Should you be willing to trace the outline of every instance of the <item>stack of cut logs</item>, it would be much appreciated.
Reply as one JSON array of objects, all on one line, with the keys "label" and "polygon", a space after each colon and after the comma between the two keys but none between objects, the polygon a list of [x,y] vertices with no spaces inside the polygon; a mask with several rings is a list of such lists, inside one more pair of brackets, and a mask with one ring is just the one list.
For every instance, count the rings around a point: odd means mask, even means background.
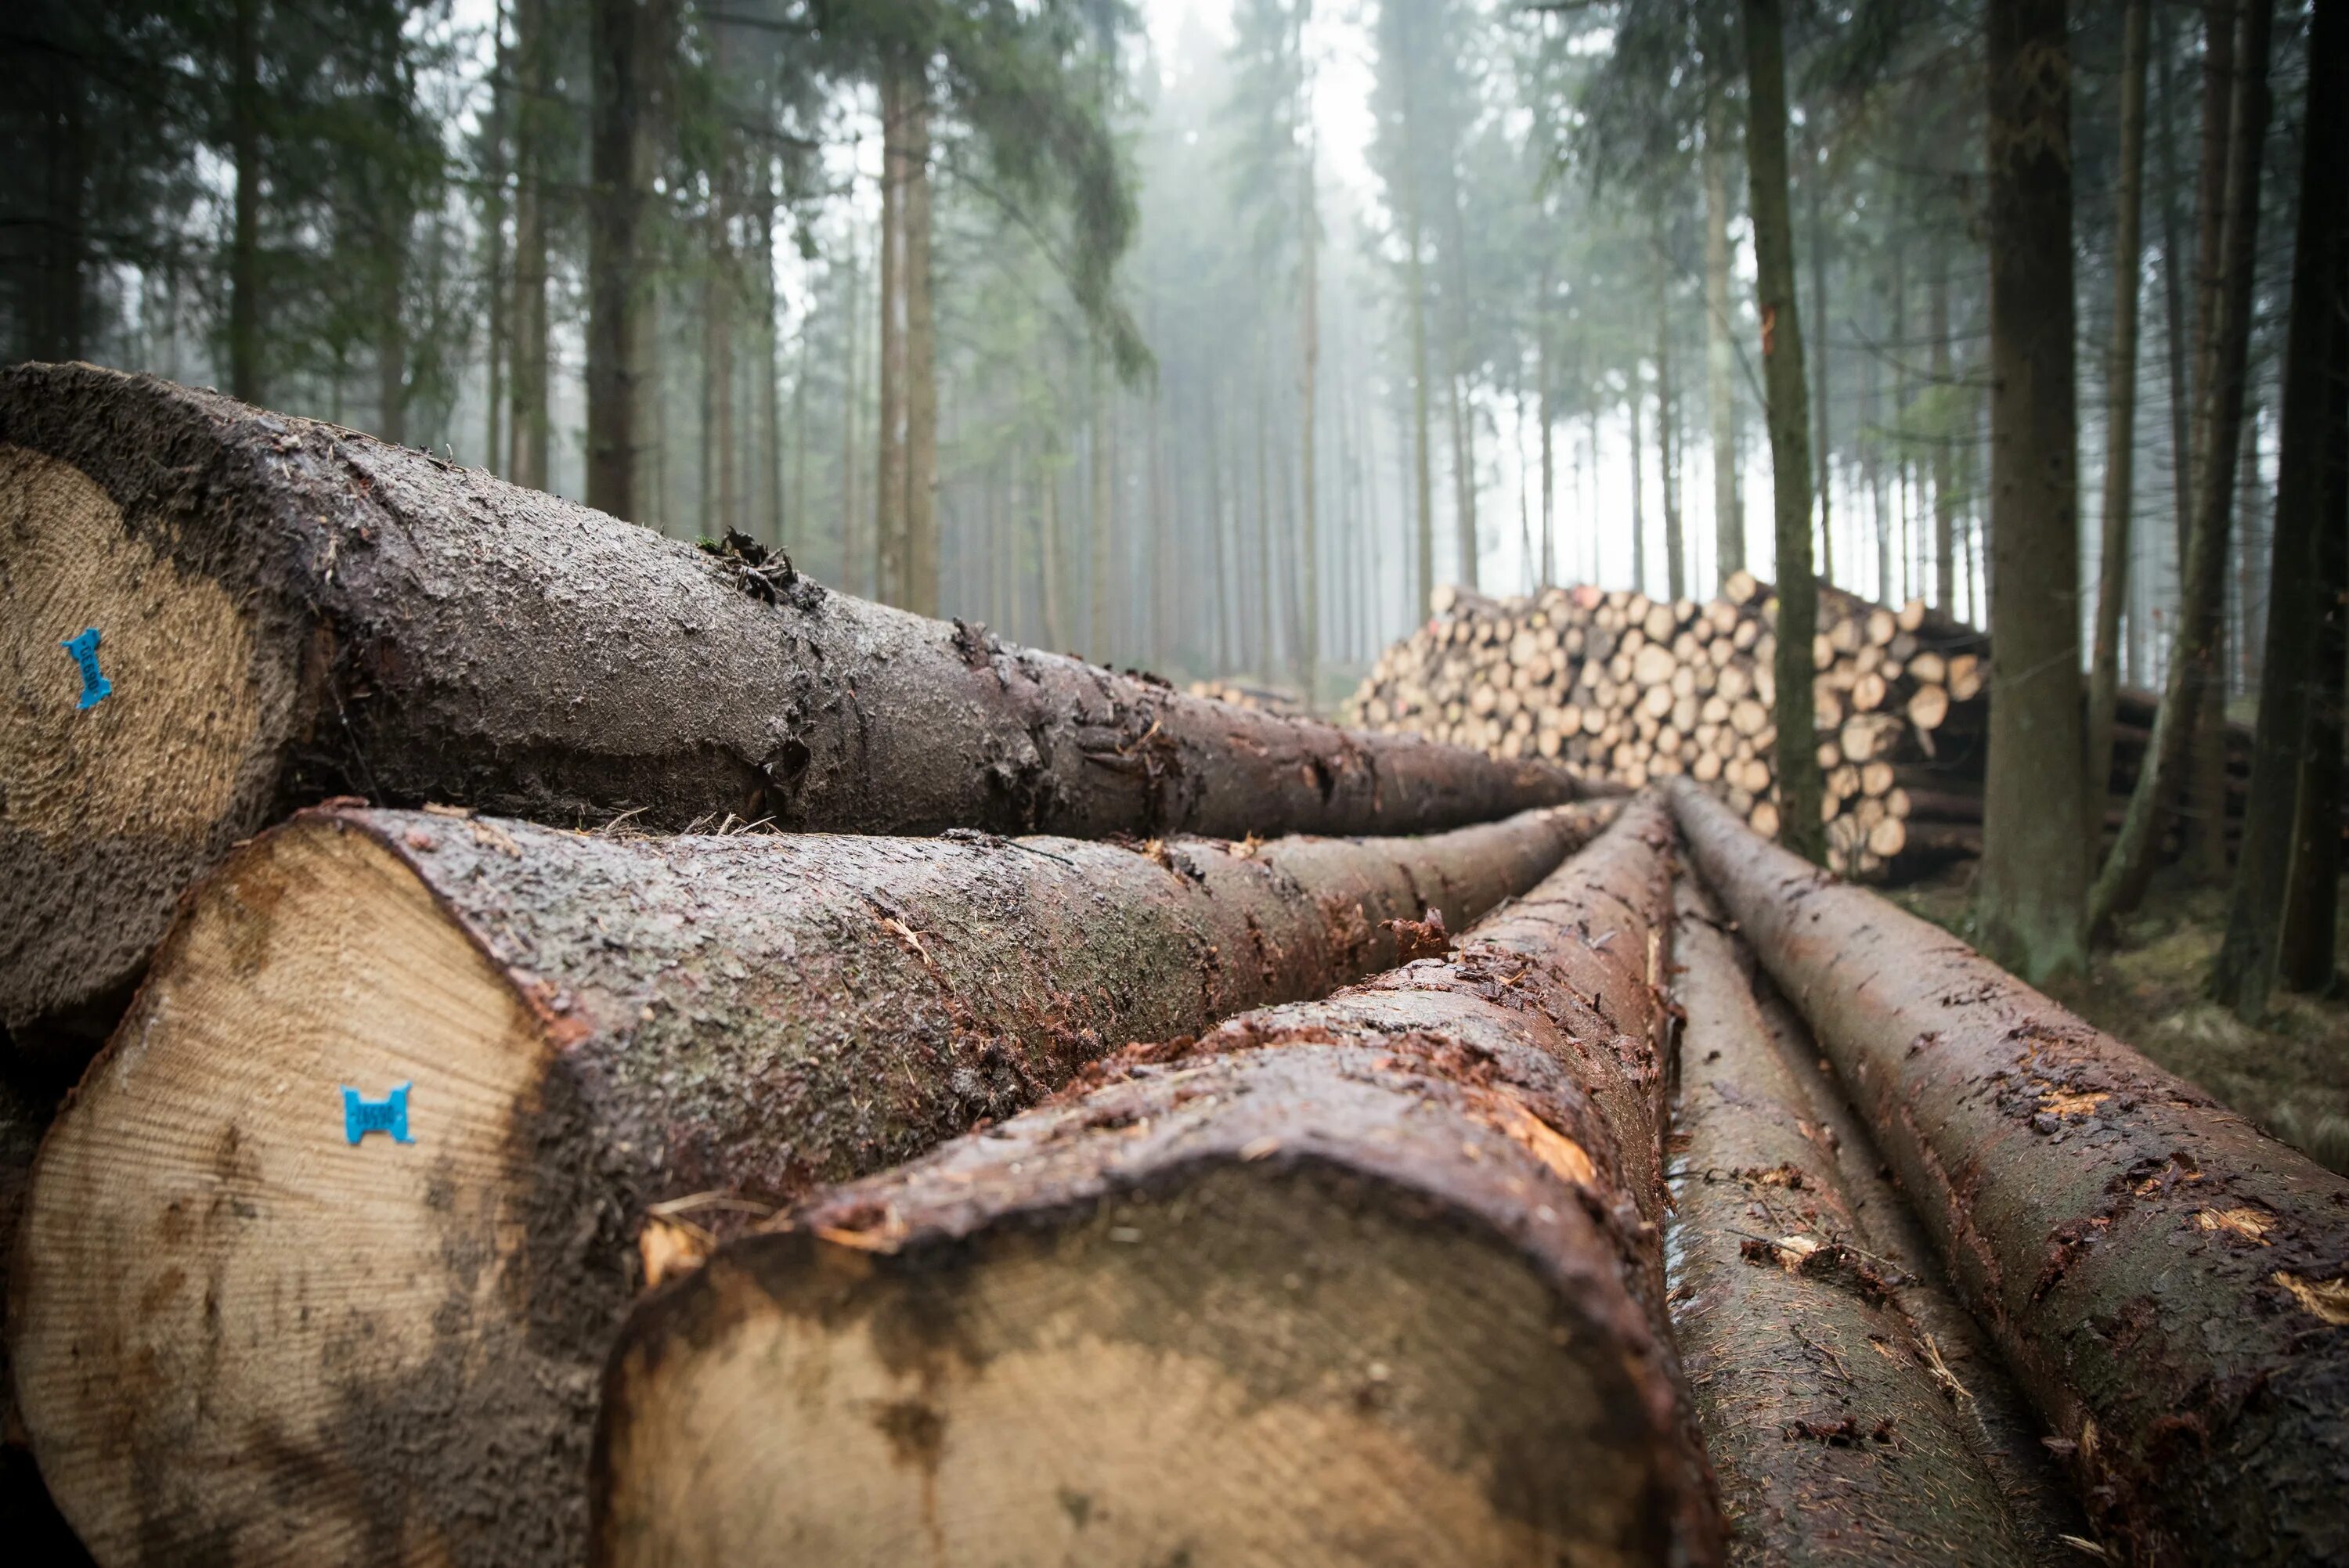
[{"label": "stack of cut logs", "polygon": [[1185,688],[1190,695],[1219,701],[1250,710],[1295,715],[1303,712],[1303,706],[1293,692],[1216,678],[1192,681]]},{"label": "stack of cut logs", "polygon": [[0,1000],[9,1028],[0,1155],[0,1258],[10,1259],[0,1521],[26,1560],[559,1565],[1072,1562],[1411,1565],[1827,1560],[2021,1566],[2076,1548],[2111,1559],[2342,1561],[2349,1533],[2336,1483],[2349,1423],[2349,1188],[1932,930],[1779,852],[1692,784],[1592,800],[1557,767],[1244,710],[824,592],[745,539],[707,552],[347,432],[85,366],[0,372],[0,565],[35,628],[7,644],[21,699],[0,711]]},{"label": "stack of cut logs", "polygon": [[[1775,598],[1741,570],[1711,603],[1653,601],[1640,593],[1575,586],[1502,602],[1446,586],[1434,594],[1435,618],[1383,654],[1351,701],[1352,717],[1378,733],[1415,732],[1504,758],[1548,758],[1636,789],[1651,779],[1684,775],[1713,790],[1762,834],[1775,834],[1779,810],[1774,772]],[[1931,613],[1920,599],[1893,610],[1824,587],[1813,650],[1815,729],[1831,869],[1860,879],[1897,881],[1980,851],[1989,645],[1983,634]],[[2113,817],[2116,820],[2150,737],[2154,697],[2123,692],[2116,733]],[[2239,724],[2227,732],[2230,768],[2248,775],[2250,732]],[[2241,810],[2240,777],[2230,810]]]}]

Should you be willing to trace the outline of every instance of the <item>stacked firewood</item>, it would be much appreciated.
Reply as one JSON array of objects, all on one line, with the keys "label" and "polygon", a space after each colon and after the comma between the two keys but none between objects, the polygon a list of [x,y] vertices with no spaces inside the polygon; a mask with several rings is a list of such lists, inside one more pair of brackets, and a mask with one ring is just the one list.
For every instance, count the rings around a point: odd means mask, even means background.
[{"label": "stacked firewood", "polygon": [[[1655,601],[1639,593],[1579,586],[1502,601],[1444,586],[1434,594],[1435,617],[1383,653],[1351,700],[1349,714],[1371,730],[1392,734],[1415,732],[1505,758],[1551,758],[1635,788],[1655,779],[1683,775],[1713,790],[1762,834],[1775,835],[1780,816],[1775,773],[1775,598],[1748,573],[1735,573],[1710,603]],[[1897,881],[1980,851],[1988,707],[1988,638],[1913,600],[1894,610],[1825,588],[1812,652],[1815,733],[1831,869],[1862,879]],[[2155,700],[2148,693],[2120,694],[2111,813],[2116,822],[2149,739]],[[2240,813],[2251,738],[2248,726],[2229,726],[2230,811]]]},{"label": "stacked firewood", "polygon": [[[823,592],[740,539],[709,552],[359,437],[88,367],[0,373],[0,566],[43,624],[89,628],[0,717],[13,773],[0,833],[10,1057],[86,1073],[67,1104],[0,1096],[7,1404],[0,1517],[43,1560],[667,1564],[1184,1561],[1377,1565],[1726,1562],[1733,1532],[1761,1561],[2041,1563],[2091,1531],[2156,1561],[2247,1557],[2281,1533],[2310,1562],[2349,1553],[2333,1476],[2349,1426],[2349,1188],[1864,891],[1831,884],[1754,836],[1767,695],[1720,678],[1767,671],[1765,599],[1696,636],[1697,607],[1583,603],[1600,670],[1689,644],[1712,683],[1630,704],[1624,775],[1698,774],[1708,725],[1738,811],[1688,784],[1599,801],[1543,758],[1456,748],[1250,712]],[[1906,713],[1935,686],[1899,618],[1822,665],[1823,687]],[[36,1541],[16,1486],[54,1501],[79,1543]],[[2143,1334],[2082,1336],[2123,1300]],[[158,453],[202,482],[149,483]]]},{"label": "stacked firewood", "polygon": [[1190,695],[1229,704],[1245,709],[1287,715],[1301,714],[1305,708],[1294,692],[1218,678],[1194,680],[1185,688]]}]

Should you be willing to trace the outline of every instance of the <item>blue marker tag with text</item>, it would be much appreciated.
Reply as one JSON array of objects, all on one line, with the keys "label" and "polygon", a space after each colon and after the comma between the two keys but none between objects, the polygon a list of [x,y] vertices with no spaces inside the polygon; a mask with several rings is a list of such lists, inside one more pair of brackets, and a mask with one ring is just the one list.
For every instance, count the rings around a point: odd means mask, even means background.
[{"label": "blue marker tag with text", "polygon": [[111,692],[111,683],[101,672],[98,657],[101,635],[97,628],[89,626],[73,638],[59,643],[79,665],[83,686],[77,706],[79,710],[88,710]]},{"label": "blue marker tag with text", "polygon": [[342,1087],[346,1138],[350,1144],[357,1146],[368,1132],[381,1131],[388,1134],[396,1143],[412,1143],[409,1129],[409,1103],[412,1082],[397,1086],[382,1099],[367,1099],[353,1088]]}]

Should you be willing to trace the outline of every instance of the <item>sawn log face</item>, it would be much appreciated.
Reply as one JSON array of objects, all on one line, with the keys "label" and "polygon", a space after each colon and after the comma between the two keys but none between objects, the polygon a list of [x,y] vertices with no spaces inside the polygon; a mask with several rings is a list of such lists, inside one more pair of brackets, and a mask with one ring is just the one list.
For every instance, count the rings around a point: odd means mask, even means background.
[{"label": "sawn log face", "polygon": [[901,1170],[820,1195],[777,1230],[728,1243],[705,1267],[637,1307],[611,1361],[595,1459],[596,1563],[734,1563],[795,1544],[860,1560],[975,1563],[1045,1559],[1403,1564],[1718,1562],[1720,1529],[1662,1316],[1660,978],[1669,958],[1669,830],[1653,802],[1637,802],[1598,844],[1465,939],[1456,958],[1423,960],[1328,999],[1243,1015],[1197,1040],[1132,1048],[1046,1106]]},{"label": "sawn log face", "polygon": [[[17,1034],[119,993],[135,976],[181,890],[236,843],[299,805],[343,792],[397,806],[446,800],[537,820],[591,826],[629,811],[639,827],[676,830],[728,816],[797,829],[905,834],[959,829],[1093,836],[1429,832],[1574,798],[1562,770],[1192,699],[1154,681],[999,643],[981,627],[932,621],[826,591],[779,562],[760,569],[402,447],[153,379],[81,366],[29,366],[0,373],[0,569],[22,614],[6,645],[17,696],[0,717],[0,1020]],[[113,692],[84,712],[73,658],[55,645],[96,626]]]},{"label": "sawn log face", "polygon": [[[10,1343],[34,1448],[67,1512],[103,1562],[367,1560],[495,1564],[577,1562],[595,1375],[611,1330],[644,1278],[816,1184],[869,1171],[1026,1105],[1125,1039],[1187,1035],[1239,1008],[1325,991],[1397,960],[1395,921],[1444,906],[1461,921],[1536,884],[1611,808],[1566,807],[1423,840],[1101,842],[771,835],[623,840],[480,818],[341,809],[312,810],[241,850],[195,893],[129,1015],[41,1152],[11,1287]],[[378,1133],[347,1120],[347,1094],[405,1112]]]}]

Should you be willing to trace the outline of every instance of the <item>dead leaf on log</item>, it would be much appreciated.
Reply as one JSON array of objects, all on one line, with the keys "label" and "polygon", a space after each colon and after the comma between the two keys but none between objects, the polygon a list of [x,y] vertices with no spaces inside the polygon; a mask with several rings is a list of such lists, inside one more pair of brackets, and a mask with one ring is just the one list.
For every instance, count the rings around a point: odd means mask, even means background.
[{"label": "dead leaf on log", "polygon": [[2302,1308],[2330,1326],[2349,1326],[2349,1277],[2323,1281],[2306,1280],[2287,1272],[2280,1271],[2271,1275],[2271,1280],[2290,1293]]}]

